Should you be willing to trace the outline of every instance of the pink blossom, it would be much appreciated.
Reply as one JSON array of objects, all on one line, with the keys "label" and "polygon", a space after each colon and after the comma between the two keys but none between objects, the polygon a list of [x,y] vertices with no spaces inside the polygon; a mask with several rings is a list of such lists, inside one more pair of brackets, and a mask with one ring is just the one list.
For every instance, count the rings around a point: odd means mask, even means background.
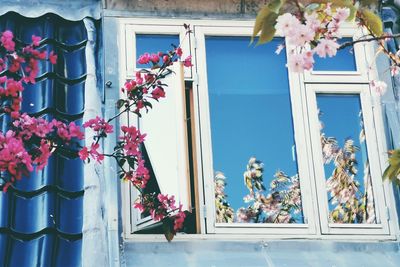
[{"label": "pink blossom", "polygon": [[312,14],[305,13],[306,23],[306,25],[310,28],[315,32],[319,30],[321,26],[321,22],[319,18],[318,19],[318,14],[315,12],[311,13]]},{"label": "pink blossom", "polygon": [[179,212],[175,215],[174,224],[174,231],[176,232],[183,228],[183,224],[186,217],[185,211],[184,213],[182,210],[182,204],[180,204],[179,207]]},{"label": "pink blossom", "polygon": [[14,37],[12,32],[7,30],[8,31],[3,32],[1,38],[0,36],[0,41],[6,50],[10,52],[14,52],[15,48],[15,42],[13,40]]},{"label": "pink blossom", "polygon": [[160,59],[158,55],[157,54],[153,54],[150,56],[150,60],[153,64],[157,64],[158,63]]},{"label": "pink blossom", "polygon": [[382,81],[372,80],[370,83],[371,87],[377,94],[381,96],[385,93],[387,88],[387,84],[386,83]]},{"label": "pink blossom", "polygon": [[137,84],[135,80],[129,80],[131,81],[127,81],[124,86],[124,90],[125,88],[128,93],[134,90],[135,88],[136,90],[136,86]]},{"label": "pink blossom", "polygon": [[304,58],[302,54],[294,54],[290,56],[288,60],[287,66],[289,69],[291,71],[300,73],[304,71]]},{"label": "pink blossom", "polygon": [[193,66],[191,61],[192,57],[193,56],[190,56],[186,57],[187,58],[183,61],[183,65],[186,67],[190,67]]},{"label": "pink blossom", "polygon": [[37,47],[37,45],[38,47],[42,38],[38,36],[32,35],[32,45]]},{"label": "pink blossom", "polygon": [[135,156],[140,155],[139,144],[143,142],[146,135],[145,134],[141,134],[139,130],[135,127],[133,126],[129,127],[125,126],[122,126],[121,129],[124,134],[124,135],[119,138],[123,141],[124,146],[123,148],[126,156]]},{"label": "pink blossom", "polygon": [[133,204],[133,207],[137,209],[142,213],[145,209],[143,205],[141,203],[137,202]]},{"label": "pink blossom", "polygon": [[396,65],[390,67],[391,75],[394,76],[398,75],[400,71],[400,67],[399,67]]},{"label": "pink blossom", "polygon": [[325,39],[321,39],[318,44],[314,49],[314,52],[320,56],[321,58],[325,58],[328,54],[329,57],[331,57],[335,56],[339,47],[339,45],[335,40]]},{"label": "pink blossom", "polygon": [[343,8],[336,8],[336,14],[332,17],[339,23],[346,20],[349,17],[350,13],[350,9],[345,7]]},{"label": "pink blossom", "polygon": [[[75,122],[71,122],[68,127],[70,136],[72,138],[76,137],[77,138],[80,140],[82,140],[84,139],[84,135],[80,127],[75,124]],[[112,130],[112,127],[111,128]]]},{"label": "pink blossom", "polygon": [[113,132],[113,126],[111,125],[102,118],[101,118],[98,116],[95,117],[97,118],[91,119],[83,124],[83,127],[86,128],[90,128],[97,132],[111,133]]},{"label": "pink blossom", "polygon": [[39,156],[35,158],[34,163],[37,164],[37,170],[42,170],[48,164],[48,160],[51,154],[51,147],[49,143],[46,140],[42,139],[40,144],[39,151]]},{"label": "pink blossom", "polygon": [[181,47],[177,47],[179,48],[176,48],[175,53],[176,51],[176,54],[179,58],[182,57],[183,52],[182,51]]},{"label": "pink blossom", "polygon": [[275,26],[275,28],[277,32],[277,34],[284,36],[289,36],[295,32],[296,30],[300,25],[300,21],[294,16],[289,13],[284,13],[286,14],[281,15],[277,18],[277,22]]},{"label": "pink blossom", "polygon": [[87,147],[83,147],[78,153],[79,156],[81,160],[85,161],[89,156],[89,152]]},{"label": "pink blossom", "polygon": [[308,52],[303,53],[303,57],[304,63],[303,61],[303,66],[305,70],[311,70],[313,67],[314,62],[313,53],[310,51],[306,51]]},{"label": "pink blossom", "polygon": [[149,53],[146,53],[140,56],[139,57],[138,61],[136,61],[140,64],[147,64],[149,63],[151,58]]},{"label": "pink blossom", "polygon": [[135,76],[136,78],[136,82],[138,85],[142,85],[143,83],[143,78],[141,73],[140,72],[136,72]]},{"label": "pink blossom", "polygon": [[55,65],[57,61],[57,55],[53,53],[55,52],[51,51],[49,56],[49,60],[51,63],[51,64]]},{"label": "pink blossom", "polygon": [[164,98],[165,96],[165,92],[163,88],[158,86],[158,87],[155,88],[152,92],[152,94],[151,92],[153,98],[155,99]]},{"label": "pink blossom", "polygon": [[302,46],[306,43],[314,39],[315,33],[312,28],[311,28],[306,25],[300,24],[302,25],[298,25],[295,31],[289,36],[287,36],[289,42],[294,45],[298,46]]}]

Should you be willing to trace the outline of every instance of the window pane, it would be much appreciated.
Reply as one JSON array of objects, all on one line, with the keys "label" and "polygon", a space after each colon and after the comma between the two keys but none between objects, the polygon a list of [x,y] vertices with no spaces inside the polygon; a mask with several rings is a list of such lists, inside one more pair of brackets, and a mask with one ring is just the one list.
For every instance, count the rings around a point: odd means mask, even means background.
[{"label": "window pane", "polygon": [[373,193],[367,151],[361,106],[359,95],[355,94],[317,94],[317,101],[319,112],[321,135],[321,142],[323,154],[325,178],[328,197],[329,219],[330,223],[376,223]]},{"label": "window pane", "polygon": [[[141,55],[145,53],[156,53],[161,52],[165,53],[169,50],[173,49],[173,45],[179,45],[179,35],[172,35],[150,34],[136,34],[136,60]],[[146,64],[140,64],[136,63],[138,68],[147,68],[150,66]],[[162,58],[160,62],[162,65]]]},{"label": "window pane", "polygon": [[[315,71],[356,71],[357,69],[354,55],[354,51],[352,46],[339,50],[338,49],[336,56],[333,57],[321,58],[317,55],[313,58],[315,59],[314,68]],[[352,38],[343,38],[338,42],[341,43],[352,41]]]},{"label": "window pane", "polygon": [[284,39],[275,39],[269,44],[256,47],[249,46],[249,37],[206,37],[206,52],[211,124],[213,158],[216,204],[216,222],[222,223],[231,222],[280,223],[303,223],[299,182],[296,158],[288,78],[285,51],[278,56],[274,52],[278,44],[282,43]]}]

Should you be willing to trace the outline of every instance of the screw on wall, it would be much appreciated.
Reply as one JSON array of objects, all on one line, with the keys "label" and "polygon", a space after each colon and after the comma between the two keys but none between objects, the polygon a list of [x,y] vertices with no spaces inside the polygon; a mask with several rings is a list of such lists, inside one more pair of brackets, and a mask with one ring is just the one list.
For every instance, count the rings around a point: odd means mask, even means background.
[{"label": "screw on wall", "polygon": [[107,88],[111,88],[112,87],[112,83],[109,79],[105,84]]}]

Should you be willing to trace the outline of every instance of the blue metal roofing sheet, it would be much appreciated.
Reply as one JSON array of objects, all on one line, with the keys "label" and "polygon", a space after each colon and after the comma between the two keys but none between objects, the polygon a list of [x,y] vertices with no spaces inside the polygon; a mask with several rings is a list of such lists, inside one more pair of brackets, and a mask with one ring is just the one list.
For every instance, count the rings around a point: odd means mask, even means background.
[{"label": "blue metal roofing sheet", "polygon": [[[0,192],[0,266],[81,266],[82,227],[83,217],[83,162],[78,158],[71,158],[61,151],[52,155],[47,166],[42,171],[34,171],[30,175],[17,182],[6,193]],[[11,30],[15,33],[16,39],[22,43],[30,43],[32,35],[42,36],[41,47],[49,52],[53,49],[58,56],[58,64],[54,66],[46,62],[41,62],[39,76],[36,84],[27,85],[23,94],[23,111],[36,116],[41,116],[49,120],[55,117],[66,122],[74,121],[81,126],[84,107],[84,88],[86,76],[85,47],[87,40],[86,30],[83,21],[67,21],[58,16],[49,14],[38,18],[26,18],[15,13],[11,12],[0,17],[0,31]],[[9,119],[3,115],[0,119],[0,127],[2,131],[6,130]]]}]

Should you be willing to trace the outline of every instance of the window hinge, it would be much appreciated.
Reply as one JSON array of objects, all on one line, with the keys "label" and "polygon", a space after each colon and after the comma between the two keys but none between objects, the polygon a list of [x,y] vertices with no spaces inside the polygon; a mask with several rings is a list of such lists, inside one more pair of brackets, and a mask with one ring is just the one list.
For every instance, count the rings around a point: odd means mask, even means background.
[{"label": "window hinge", "polygon": [[203,214],[204,218],[207,218],[207,206],[205,205],[203,205]]},{"label": "window hinge", "polygon": [[386,206],[385,208],[386,212],[386,217],[388,222],[390,219],[390,212],[389,207]]},{"label": "window hinge", "polygon": [[193,48],[196,49],[197,49],[197,40],[196,36],[193,36]]},{"label": "window hinge", "polygon": [[196,72],[194,73],[193,74],[193,82],[194,86],[198,86],[199,82],[198,84],[199,76],[197,72]]}]

